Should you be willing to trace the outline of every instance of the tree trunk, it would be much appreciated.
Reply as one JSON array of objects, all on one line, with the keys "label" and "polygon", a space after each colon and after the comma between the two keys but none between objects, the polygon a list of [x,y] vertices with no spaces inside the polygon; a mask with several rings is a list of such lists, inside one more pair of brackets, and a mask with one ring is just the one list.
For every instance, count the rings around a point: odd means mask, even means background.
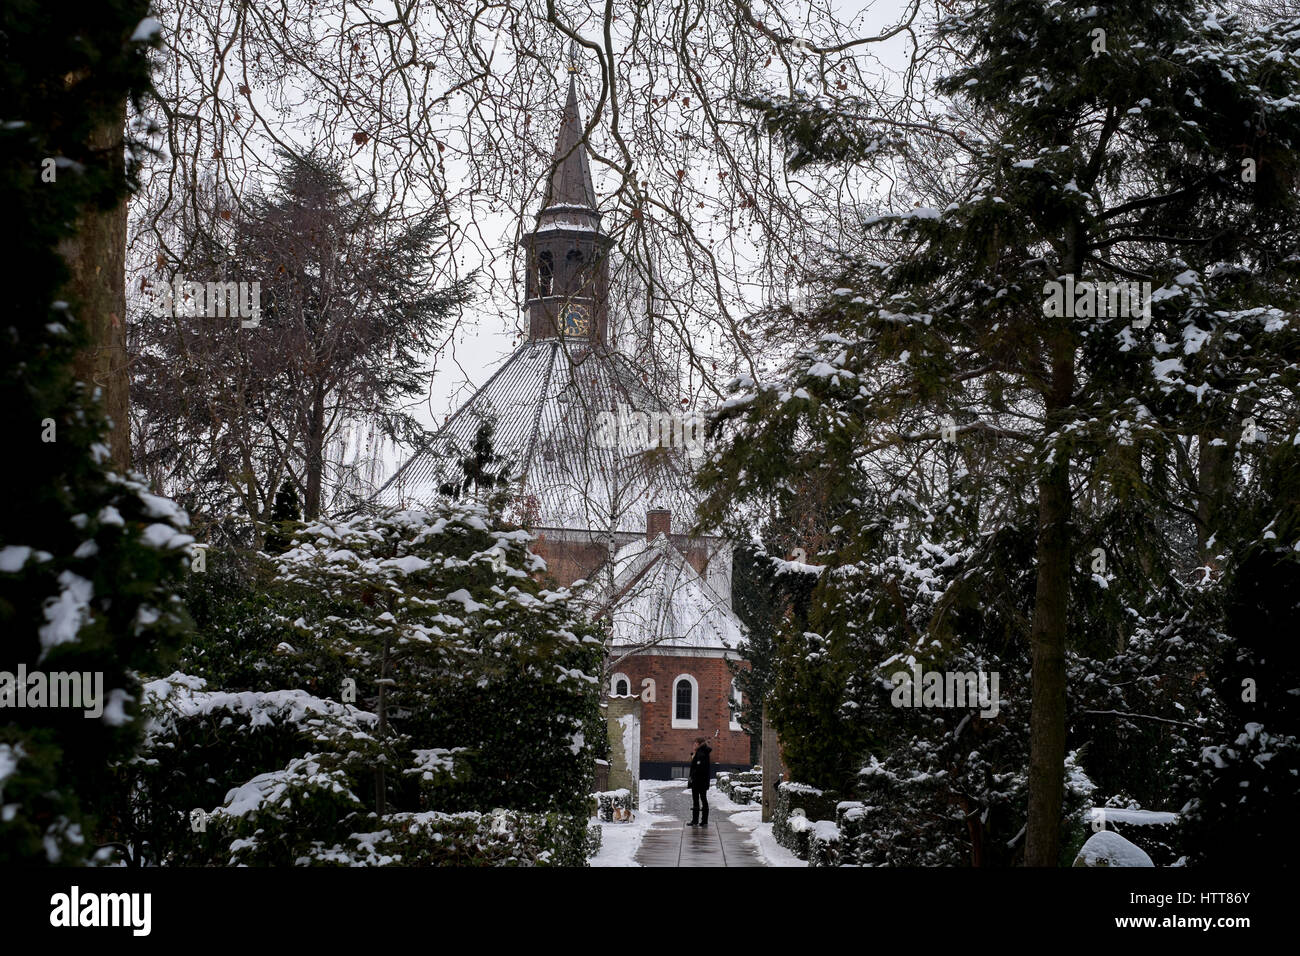
[{"label": "tree trunk", "polygon": [[[66,289],[67,298],[74,303],[74,317],[88,329],[89,343],[74,359],[74,375],[98,394],[103,408],[113,427],[107,439],[114,468],[125,473],[131,462],[129,406],[129,382],[126,343],[125,254],[127,227],[127,206],[125,197],[117,207],[106,211],[93,210],[80,217],[75,235],[61,241],[58,248],[71,273]],[[91,137],[91,147],[104,153],[104,162],[110,165],[115,178],[124,178],[124,133],[126,121],[126,103],[123,99],[117,121],[100,126]],[[72,176],[77,174],[66,170],[58,175]]]},{"label": "tree trunk", "polygon": [[[377,711],[378,719],[378,733],[381,744],[386,741],[387,729],[386,704],[386,693],[389,665],[389,635],[385,633],[381,661],[381,678],[379,682]],[[379,762],[377,763],[375,773],[376,799],[376,811],[381,816],[386,813],[386,777],[382,754]]]},{"label": "tree trunk", "polygon": [[[1070,560],[1069,523],[1071,511],[1069,455],[1058,448],[1049,468],[1039,480],[1039,505],[1036,595],[1031,631],[1032,659],[1032,705],[1031,710],[1029,795],[1025,866],[1057,866],[1059,860],[1066,734],[1065,715],[1066,693],[1065,654],[1069,591]],[[1047,403],[1047,432],[1059,434],[1072,398],[1074,386],[1074,346],[1068,329],[1061,329],[1052,345],[1052,378]]]},{"label": "tree trunk", "polygon": [[325,427],[324,393],[319,383],[315,388],[307,438],[307,457],[305,473],[304,502],[304,520],[313,520],[319,518],[322,492],[324,433]]}]

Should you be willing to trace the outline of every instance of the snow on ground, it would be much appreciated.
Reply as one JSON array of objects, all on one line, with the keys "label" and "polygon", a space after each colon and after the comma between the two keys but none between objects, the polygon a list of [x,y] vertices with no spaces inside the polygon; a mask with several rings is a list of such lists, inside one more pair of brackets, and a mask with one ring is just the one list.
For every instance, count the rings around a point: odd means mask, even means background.
[{"label": "snow on ground", "polygon": [[772,823],[761,823],[761,809],[744,810],[743,808],[730,817],[739,830],[749,833],[749,839],[757,848],[758,855],[766,865],[776,867],[805,867],[809,864],[805,861],[801,860],[786,848],[778,844],[772,832]]},{"label": "snow on ground", "polygon": [[[634,859],[645,833],[658,821],[669,821],[675,819],[671,814],[663,813],[662,791],[687,789],[685,780],[641,780],[640,785],[640,807],[633,821],[626,823],[604,823],[593,817],[589,823],[602,827],[602,849],[589,861],[592,867],[615,867],[640,866]],[[739,830],[747,834],[750,843],[754,845],[761,860],[770,867],[807,867],[807,862],[799,859],[790,851],[777,843],[772,832],[772,823],[761,823],[761,809],[757,804],[739,805],[717,789],[710,789],[708,796],[711,810],[730,813],[730,818]]]},{"label": "snow on ground", "polygon": [[588,861],[591,867],[636,867],[640,865],[634,859],[645,832],[654,823],[648,814],[639,811],[632,821],[624,823],[605,823],[594,817],[590,819],[589,825],[600,825],[602,832],[602,839],[600,851]]},{"label": "snow on ground", "polygon": [[671,819],[670,816],[653,812],[663,807],[657,791],[667,786],[684,786],[683,781],[657,781],[643,780],[640,784],[640,805],[632,821],[624,823],[614,822],[606,823],[592,817],[588,825],[600,825],[602,832],[601,850],[588,863],[593,867],[638,867],[635,857],[646,831],[658,821]]},{"label": "snow on ground", "polygon": [[719,791],[711,790],[709,796],[711,806],[717,809],[731,812],[731,820],[738,830],[749,834],[749,842],[756,846],[759,856],[766,865],[776,867],[807,867],[807,862],[800,859],[789,850],[777,843],[772,831],[772,822],[761,822],[761,804],[740,805]]}]

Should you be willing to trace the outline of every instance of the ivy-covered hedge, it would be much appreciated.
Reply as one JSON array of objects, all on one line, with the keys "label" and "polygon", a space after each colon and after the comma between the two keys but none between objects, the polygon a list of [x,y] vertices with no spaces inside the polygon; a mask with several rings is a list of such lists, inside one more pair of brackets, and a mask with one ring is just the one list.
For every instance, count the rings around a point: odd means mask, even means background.
[{"label": "ivy-covered hedge", "polygon": [[816,821],[829,821],[833,827],[840,796],[833,791],[824,791],[807,785],[794,782],[782,782],[777,787],[777,797],[773,815],[773,835],[779,844],[789,849],[801,859],[808,860],[811,850],[811,844]]},{"label": "ivy-covered hedge", "polygon": [[837,866],[841,864],[842,833],[833,821],[825,820],[813,821],[809,842],[809,850],[808,861],[810,866]]}]

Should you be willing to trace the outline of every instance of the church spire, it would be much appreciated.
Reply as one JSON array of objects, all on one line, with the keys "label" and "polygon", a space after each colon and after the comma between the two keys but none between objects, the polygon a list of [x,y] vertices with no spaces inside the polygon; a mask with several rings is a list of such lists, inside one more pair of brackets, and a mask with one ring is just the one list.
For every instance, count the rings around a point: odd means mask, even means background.
[{"label": "church spire", "polygon": [[607,332],[608,253],[613,240],[603,234],[576,90],[576,49],[571,46],[568,89],[556,142],[550,177],[534,231],[522,237],[527,254],[526,306],[529,312],[529,340],[560,337],[605,344]]},{"label": "church spire", "polygon": [[563,111],[552,164],[553,170],[545,200],[538,218],[539,227],[552,223],[568,221],[599,230],[600,220],[584,135],[584,127],[578,106],[576,88],[576,66],[570,65],[567,98]]}]

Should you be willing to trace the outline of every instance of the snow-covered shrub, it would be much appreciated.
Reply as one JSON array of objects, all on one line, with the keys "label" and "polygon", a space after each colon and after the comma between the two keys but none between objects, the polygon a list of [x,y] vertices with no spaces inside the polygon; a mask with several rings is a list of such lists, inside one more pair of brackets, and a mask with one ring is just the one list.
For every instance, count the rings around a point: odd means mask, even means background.
[{"label": "snow-covered shrub", "polygon": [[855,865],[868,856],[861,842],[870,838],[872,827],[869,817],[874,808],[870,808],[860,801],[841,801],[836,808],[835,822],[840,834],[840,863],[851,865]]},{"label": "snow-covered shrub", "polygon": [[809,820],[802,809],[794,808],[786,816],[782,830],[782,836],[779,841],[800,859],[807,861],[811,837],[814,827],[814,821]]},{"label": "snow-covered shrub", "polygon": [[1077,867],[1149,867],[1154,866],[1149,856],[1138,847],[1113,831],[1099,831],[1091,836],[1082,847],[1073,865]]},{"label": "snow-covered shrub", "polygon": [[[241,588],[239,578],[216,576],[229,600],[206,595],[195,602],[200,633],[184,660],[199,672],[150,683],[151,719],[146,750],[131,767],[137,786],[134,835],[161,862],[274,864],[362,859],[369,863],[402,857],[430,862],[468,859],[482,848],[481,861],[548,862],[580,866],[589,847],[587,800],[600,722],[598,677],[603,648],[565,591],[551,590],[535,578],[545,565],[527,550],[527,533],[491,527],[482,512],[465,508],[438,514],[410,512],[305,526],[283,556],[245,561],[252,569]],[[480,813],[499,807],[508,816],[513,850],[461,833],[467,824],[455,824],[454,851],[438,851],[440,827],[457,812]],[[392,839],[371,852],[350,835],[388,829]],[[389,828],[389,818],[402,813],[435,815]],[[190,814],[196,808],[206,826],[195,833]],[[420,846],[402,853],[399,844],[409,838]],[[215,690],[219,679],[238,682]]]},{"label": "snow-covered shrub", "polygon": [[834,822],[827,820],[818,820],[813,823],[809,841],[808,862],[810,866],[838,866],[841,861],[842,834]]},{"label": "snow-covered shrub", "polygon": [[719,790],[735,803],[745,805],[761,800],[762,784],[762,775],[761,766],[747,771],[727,772],[717,774],[715,784]]},{"label": "snow-covered shrub", "polygon": [[546,569],[543,560],[526,550],[531,538],[526,532],[492,527],[483,511],[465,507],[439,514],[405,511],[343,523],[308,525],[297,537],[295,547],[278,558],[279,578],[294,605],[284,611],[307,643],[335,647],[357,686],[358,699],[422,749],[456,749],[456,773],[442,780],[384,775],[383,786],[397,802],[417,802],[420,809],[471,810],[500,806],[529,811],[558,811],[584,816],[596,744],[603,731],[598,706],[602,645],[564,590],[550,590],[532,577]]},{"label": "snow-covered shrub", "polygon": [[382,866],[527,866],[582,865],[583,855],[575,859],[571,848],[572,838],[561,815],[499,810],[485,813],[466,811],[450,814],[432,811],[360,817],[357,824],[368,828],[352,832],[335,844],[317,843],[295,862],[301,865]]},{"label": "snow-covered shrub", "polygon": [[1083,814],[1082,837],[1080,845],[1095,832],[1103,828],[1116,833],[1135,845],[1149,856],[1157,866],[1170,866],[1182,855],[1178,813],[1140,809],[1134,801],[1121,802],[1113,797],[1106,807],[1091,807]]},{"label": "snow-covered shrub", "polygon": [[[370,778],[370,767],[384,751],[375,733],[376,715],[299,690],[227,692],[207,690],[204,679],[178,674],[145,685],[146,733],[143,752],[132,764],[134,785],[141,796],[134,804],[133,841],[149,847],[150,862],[175,864],[234,863],[291,863],[315,839],[344,825],[345,817],[365,807],[356,794]],[[268,836],[263,842],[252,838],[259,830]]]},{"label": "snow-covered shrub", "polygon": [[779,844],[789,849],[802,859],[807,860],[814,823],[819,820],[834,821],[836,808],[840,797],[832,791],[823,791],[808,785],[787,781],[778,784],[776,803],[773,813],[773,835]]}]

